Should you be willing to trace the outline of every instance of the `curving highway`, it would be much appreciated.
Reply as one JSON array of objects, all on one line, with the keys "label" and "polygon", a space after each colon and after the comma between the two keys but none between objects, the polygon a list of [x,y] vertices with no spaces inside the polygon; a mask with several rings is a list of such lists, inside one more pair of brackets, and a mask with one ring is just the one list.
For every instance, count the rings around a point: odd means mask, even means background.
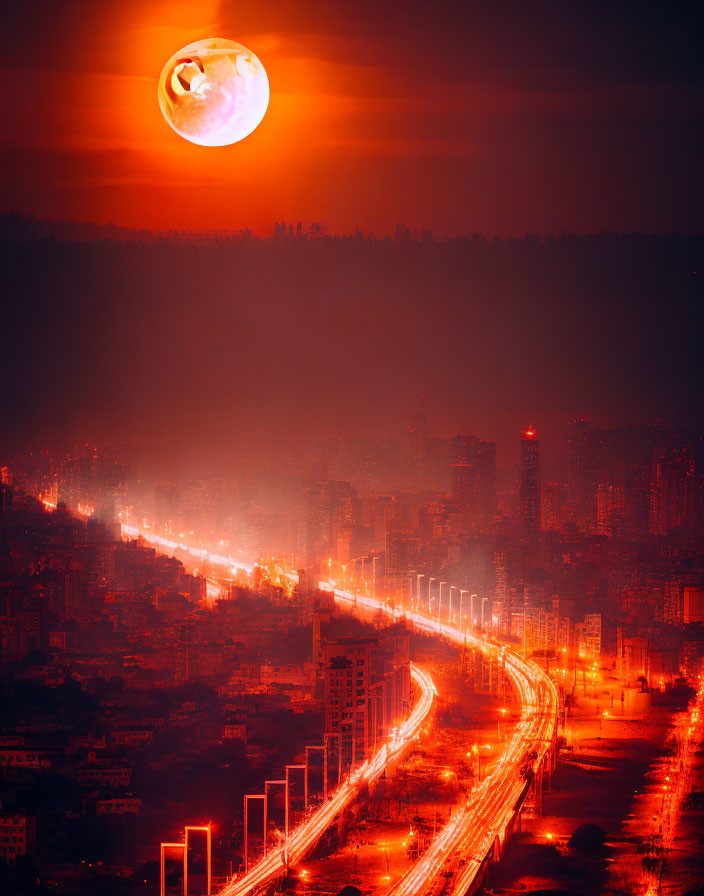
[{"label": "curving highway", "polygon": [[470,892],[482,872],[485,864],[497,847],[501,848],[510,831],[528,789],[527,769],[533,775],[545,759],[556,738],[559,697],[555,684],[537,665],[508,649],[451,623],[446,623],[419,611],[400,612],[373,598],[334,589],[338,601],[376,611],[380,609],[395,619],[405,617],[416,627],[428,633],[440,636],[460,645],[467,643],[500,660],[520,699],[522,710],[520,719],[504,751],[490,774],[470,794],[465,807],[446,824],[423,855],[389,891],[389,896],[419,896],[433,891],[441,875],[452,872],[455,896]]},{"label": "curving highway", "polygon": [[288,866],[295,866],[312,848],[338,815],[350,804],[364,787],[373,784],[383,773],[388,762],[399,757],[417,735],[431,711],[435,693],[435,687],[429,674],[412,663],[411,675],[419,690],[420,694],[410,715],[389,738],[386,744],[370,759],[354,770],[328,800],[299,825],[289,837],[286,847],[278,847],[266,855],[244,876],[227,884],[220,892],[220,896],[242,896],[280,876]]},{"label": "curving highway", "polygon": [[[385,613],[393,620],[405,618],[416,628],[460,645],[469,644],[501,663],[521,702],[521,716],[504,750],[487,777],[471,791],[464,807],[445,825],[422,856],[389,890],[389,896],[422,896],[444,887],[455,896],[463,896],[477,885],[489,860],[499,852],[511,831],[529,788],[529,780],[544,762],[556,739],[559,698],[555,684],[535,663],[471,630],[418,610],[401,610],[369,595],[340,590],[328,582],[320,582],[320,587],[333,593],[336,600],[350,609]],[[417,735],[432,709],[435,687],[429,674],[413,664],[411,674],[420,694],[411,713],[376,754],[352,772],[330,798],[299,825],[289,837],[288,843],[269,852],[244,876],[226,884],[219,896],[241,896],[270,882],[304,858],[330,824],[351,803],[364,786],[372,784],[383,772],[388,761],[399,756]],[[179,550],[233,572],[251,572],[254,566],[123,524],[123,533],[130,537],[141,536],[162,549]],[[290,579],[297,578],[295,573],[282,571]]]}]

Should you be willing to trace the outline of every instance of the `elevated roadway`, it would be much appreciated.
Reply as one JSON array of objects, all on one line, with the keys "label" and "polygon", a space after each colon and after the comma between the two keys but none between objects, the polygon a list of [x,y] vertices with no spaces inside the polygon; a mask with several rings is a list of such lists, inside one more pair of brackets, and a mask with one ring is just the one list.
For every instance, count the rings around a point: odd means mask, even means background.
[{"label": "elevated roadway", "polygon": [[[352,611],[382,612],[392,620],[405,619],[417,629],[459,645],[470,645],[499,662],[515,689],[521,705],[521,715],[501,755],[488,776],[470,792],[465,806],[444,826],[418,861],[391,888],[388,896],[421,896],[441,889],[459,896],[469,894],[478,886],[489,863],[498,856],[516,824],[532,781],[551,760],[556,740],[559,697],[555,684],[538,665],[465,625],[445,621],[419,609],[401,609],[371,595],[349,592],[324,581],[319,586],[333,593],[336,601]],[[362,765],[355,769],[329,799],[294,830],[287,844],[268,853],[247,874],[226,884],[219,896],[241,896],[274,881],[289,867],[300,862],[339,815],[363,789],[378,779],[389,761],[396,760],[417,736],[431,710],[435,688],[429,673],[413,665],[412,674],[419,696],[410,715],[381,749]],[[127,537],[141,536],[161,549],[186,552],[197,560],[219,566],[235,574],[240,571],[251,573],[255,566],[172,539],[168,539],[137,527],[123,525],[122,530]],[[290,579],[297,578],[294,572],[279,570]]]}]

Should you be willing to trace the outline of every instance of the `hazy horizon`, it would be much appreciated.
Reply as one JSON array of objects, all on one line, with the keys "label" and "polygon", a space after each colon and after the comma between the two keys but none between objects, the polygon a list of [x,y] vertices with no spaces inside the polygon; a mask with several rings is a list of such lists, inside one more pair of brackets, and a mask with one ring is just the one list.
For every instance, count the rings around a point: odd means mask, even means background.
[{"label": "hazy horizon", "polygon": [[3,438],[4,447],[62,442],[166,442],[177,455],[207,458],[255,452],[272,444],[342,437],[400,437],[414,418],[419,395],[426,394],[431,434],[447,437],[463,431],[497,443],[499,467],[515,463],[521,430],[530,424],[539,430],[546,471],[563,469],[568,420],[586,416],[598,425],[638,423],[704,429],[700,401],[703,382],[698,341],[702,310],[697,273],[704,243],[698,236],[564,235],[554,239],[422,241],[269,238],[187,246],[178,241],[6,241],[8,312],[17,335],[2,354],[5,380],[16,384],[5,393],[3,413],[16,424]]}]

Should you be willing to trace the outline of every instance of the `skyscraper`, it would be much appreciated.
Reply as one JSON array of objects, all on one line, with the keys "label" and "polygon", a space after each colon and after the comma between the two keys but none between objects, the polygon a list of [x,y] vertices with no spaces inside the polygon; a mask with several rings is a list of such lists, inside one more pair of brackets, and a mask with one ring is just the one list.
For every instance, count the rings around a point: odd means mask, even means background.
[{"label": "skyscraper", "polygon": [[566,488],[563,483],[547,482],[541,486],[541,526],[544,531],[559,531],[563,525],[566,500]]},{"label": "skyscraper", "polygon": [[428,433],[427,410],[425,395],[421,395],[418,412],[418,451],[420,460],[426,460],[428,453]]},{"label": "skyscraper", "polygon": [[588,420],[580,419],[569,423],[568,448],[568,500],[578,522],[583,525],[591,528],[596,524],[598,485],[609,483],[609,432],[592,427]]},{"label": "skyscraper", "polygon": [[693,487],[694,481],[694,462],[692,446],[686,442],[672,439],[670,443],[656,449],[653,454],[653,473],[651,489],[650,529],[653,534],[661,535],[676,531],[686,524],[694,503]]},{"label": "skyscraper", "polygon": [[490,526],[494,518],[496,497],[496,445],[471,436],[457,435],[449,440],[454,462],[452,468],[452,497],[460,509],[464,531],[483,530]]},{"label": "skyscraper", "polygon": [[519,472],[519,519],[527,531],[536,531],[540,528],[541,510],[539,444],[536,434],[531,427],[523,432],[521,442],[521,458]]}]

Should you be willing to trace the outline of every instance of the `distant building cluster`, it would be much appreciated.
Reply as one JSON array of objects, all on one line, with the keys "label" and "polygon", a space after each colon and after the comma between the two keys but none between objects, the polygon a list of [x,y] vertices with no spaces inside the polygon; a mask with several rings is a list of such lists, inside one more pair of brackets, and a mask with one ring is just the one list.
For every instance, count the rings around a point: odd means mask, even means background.
[{"label": "distant building cluster", "polygon": [[[61,458],[39,451],[0,468],[0,660],[10,685],[10,710],[0,729],[0,769],[7,786],[0,819],[0,856],[11,862],[33,852],[54,854],[57,842],[84,843],[87,824],[97,831],[122,825],[170,841],[159,803],[176,778],[190,818],[223,798],[228,817],[267,781],[272,787],[300,768],[320,777],[315,757],[324,754],[330,787],[386,741],[411,704],[409,632],[402,622],[383,628],[340,617],[327,586],[374,595],[393,609],[419,610],[504,640],[552,671],[564,697],[595,688],[597,669],[608,666],[622,687],[622,708],[633,711],[702,667],[704,656],[704,468],[701,438],[657,427],[621,426],[601,430],[580,419],[569,425],[566,481],[550,481],[543,475],[540,434],[532,426],[515,435],[520,459],[513,470],[497,468],[496,445],[471,434],[438,439],[430,431],[424,397],[402,440],[338,440],[282,453],[216,477],[168,479],[134,447],[82,447]],[[464,645],[458,668],[465,694],[506,699],[507,682],[501,660]],[[25,797],[49,775],[61,781],[63,822],[49,837],[46,811]],[[246,809],[226,835],[225,854],[241,855]],[[215,767],[231,783],[207,789],[207,770]],[[281,827],[272,815],[267,836],[275,843]],[[148,861],[147,839],[130,853]],[[300,794],[293,794],[291,812],[304,812]],[[297,569],[297,580],[281,572]]]},{"label": "distant building cluster", "polygon": [[[409,633],[401,624],[383,628],[339,626],[333,600],[320,582],[378,597],[392,609],[415,609],[500,637],[555,672],[565,696],[593,681],[596,668],[607,666],[622,684],[624,705],[641,705],[650,691],[663,693],[702,666],[704,647],[704,443],[698,435],[645,426],[594,427],[584,419],[569,424],[565,481],[544,477],[539,432],[531,426],[515,436],[520,460],[511,471],[497,467],[496,445],[471,434],[436,439],[430,431],[424,398],[402,439],[339,440],[286,450],[215,477],[168,479],[134,447],[80,448],[61,458],[39,451],[0,468],[0,659],[14,685],[78,702],[82,709],[62,718],[40,707],[0,729],[0,767],[11,788],[1,821],[2,855],[11,860],[36,849],[35,829],[46,829],[22,797],[25,787],[47,775],[61,775],[67,795],[66,825],[142,823],[159,827],[150,775],[166,786],[176,761],[168,750],[225,750],[208,761],[235,774],[238,806],[249,778],[279,780],[289,730],[301,733],[285,760],[300,768],[302,750],[337,749],[341,770],[361,761],[387,739],[410,705]],[[500,662],[465,646],[460,670],[467,693],[500,696],[507,688]],[[227,571],[210,559],[214,553],[243,561]],[[279,570],[298,570],[297,584]]]},{"label": "distant building cluster", "polygon": [[[114,528],[125,522],[150,525],[156,533],[235,551],[245,557],[280,556],[309,576],[312,591],[323,576],[345,587],[367,589],[390,600],[446,605],[471,616],[478,626],[515,639],[530,650],[616,656],[617,628],[632,636],[648,635],[649,652],[678,655],[684,668],[687,656],[697,656],[704,583],[704,558],[699,537],[704,530],[704,440],[699,434],[674,431],[661,426],[622,425],[602,429],[581,418],[568,425],[566,481],[549,481],[542,473],[539,432],[529,426],[519,435],[520,459],[512,476],[497,467],[495,444],[469,434],[440,439],[430,434],[426,400],[422,398],[403,439],[333,440],[305,450],[287,449],[265,460],[265,468],[246,463],[229,477],[167,481],[149,475],[135,448],[82,449],[61,460],[34,454],[5,472],[5,478],[56,503],[65,502],[72,510],[96,514]],[[194,651],[186,624],[179,635],[176,675],[186,679],[208,655],[204,645]],[[32,611],[27,603],[7,637],[21,652],[32,638]],[[157,609],[186,596],[182,584],[156,582],[152,599]],[[78,568],[65,569],[62,600],[71,602]],[[58,628],[50,634],[53,644],[71,649],[75,634]],[[119,564],[122,552],[104,548],[106,554]]]},{"label": "distant building cluster", "polygon": [[[83,841],[85,826],[146,823],[158,834],[165,822],[161,800],[180,764],[195,752],[224,750],[240,789],[249,775],[264,775],[278,763],[295,760],[305,745],[336,735],[341,774],[385,740],[410,705],[409,634],[401,624],[372,633],[358,622],[359,636],[349,637],[347,623],[339,621],[330,595],[311,581],[287,591],[254,573],[226,583],[209,597],[204,576],[187,573],[179,560],[165,556],[141,540],[122,541],[113,524],[101,522],[97,514],[72,515],[62,503],[54,510],[4,481],[0,517],[0,579],[3,672],[8,683],[7,710],[0,725],[0,770],[5,784],[0,825],[0,856],[11,862],[34,851],[52,853],[54,837]],[[28,811],[27,795],[49,778],[62,796],[62,821],[47,840],[47,814],[43,809]],[[231,834],[236,844],[243,831],[237,827]]]}]

